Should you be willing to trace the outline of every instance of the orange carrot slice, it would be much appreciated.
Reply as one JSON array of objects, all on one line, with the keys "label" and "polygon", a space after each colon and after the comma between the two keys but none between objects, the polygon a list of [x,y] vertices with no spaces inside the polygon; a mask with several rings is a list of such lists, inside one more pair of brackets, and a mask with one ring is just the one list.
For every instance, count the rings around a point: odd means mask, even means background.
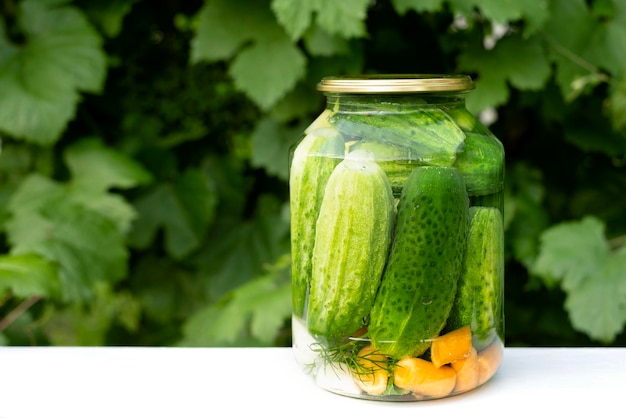
[{"label": "orange carrot slice", "polygon": [[366,346],[360,350],[356,358],[358,365],[352,369],[353,380],[358,387],[365,392],[371,395],[378,396],[385,392],[388,383],[389,375],[387,370],[388,364],[388,358],[378,350],[371,346]]},{"label": "orange carrot slice", "polygon": [[496,339],[495,341],[483,350],[478,353],[479,377],[479,385],[481,385],[490,379],[496,372],[501,364],[503,353],[503,348],[499,340]]},{"label": "orange carrot slice", "polygon": [[478,386],[479,380],[479,368],[478,357],[476,349],[472,347],[469,354],[466,358],[460,359],[451,363],[451,367],[456,371],[457,375],[456,385],[454,391],[456,393],[464,392],[472,389]]},{"label": "orange carrot slice", "polygon": [[440,398],[449,395],[455,387],[456,379],[456,372],[449,366],[436,367],[430,362],[421,358],[407,357],[397,362],[393,375],[394,383],[397,387],[414,392],[417,395],[435,398]]},{"label": "orange carrot slice", "polygon": [[434,339],[431,346],[431,361],[436,367],[440,367],[466,357],[468,356],[472,347],[472,336],[469,324],[468,325],[442,335]]}]

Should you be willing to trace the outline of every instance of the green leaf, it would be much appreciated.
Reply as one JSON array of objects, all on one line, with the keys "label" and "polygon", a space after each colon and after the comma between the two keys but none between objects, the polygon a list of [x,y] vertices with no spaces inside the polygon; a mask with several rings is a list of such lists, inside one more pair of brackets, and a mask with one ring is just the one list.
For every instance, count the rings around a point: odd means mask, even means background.
[{"label": "green leaf", "polygon": [[77,300],[89,298],[92,294],[92,285],[98,281],[117,281],[126,275],[128,254],[123,236],[114,222],[107,218],[72,201],[67,195],[67,190],[48,179],[37,175],[31,175],[21,185],[9,201],[9,210],[11,217],[6,224],[8,239],[12,246],[11,255],[37,254],[58,265],[64,300]]},{"label": "green leaf", "polygon": [[370,4],[370,0],[345,0],[341,1],[327,0],[304,0],[300,1],[284,0],[272,0],[271,7],[276,16],[278,21],[286,30],[293,41],[300,38],[310,26],[314,15],[316,16],[315,23],[327,33],[345,38],[361,37],[365,35],[366,31],[364,22],[367,14],[367,10]]},{"label": "green leaf", "polygon": [[272,37],[281,30],[265,1],[251,0],[212,0],[205,2],[203,7],[198,14],[198,29],[191,42],[191,62],[196,63],[204,60],[209,61],[218,61],[232,58],[244,44],[250,41],[265,40]]},{"label": "green leaf", "polygon": [[271,8],[275,15],[278,21],[285,29],[290,36],[292,40],[298,40],[310,26],[312,19],[312,15],[315,11],[318,0],[303,0],[296,2],[292,0],[272,0],[271,4]]},{"label": "green leaf", "polygon": [[538,31],[544,24],[549,16],[549,4],[548,0],[536,0],[532,1],[522,0],[475,0],[474,3],[478,6],[485,18],[498,23],[504,23],[516,21],[523,18],[527,24],[524,30],[526,36]]},{"label": "green leaf", "polygon": [[0,25],[0,115],[0,130],[12,136],[43,144],[50,144],[57,140],[75,113],[80,91],[98,93],[102,89],[106,73],[106,56],[101,45],[101,38],[81,12],[73,6],[65,6],[65,1],[25,0],[18,3],[18,21],[26,39],[24,45],[14,45],[7,37],[4,26]]},{"label": "green leaf", "polygon": [[[259,42],[247,47],[237,55],[230,67],[230,72],[237,87],[245,93],[265,111],[272,106],[289,91],[294,88],[297,82],[304,77],[306,68],[306,59],[303,53],[285,36],[281,36],[271,41],[265,42]],[[273,65],[269,63],[280,63],[280,65]]]},{"label": "green leaf", "polygon": [[598,24],[594,32],[588,40],[588,44],[583,53],[587,60],[588,60],[601,69],[615,75],[621,75],[626,68],[626,55],[624,52],[626,49],[626,22],[622,22],[613,20]]},{"label": "green leaf", "polygon": [[[619,77],[626,67],[626,56],[622,53],[626,47],[626,4],[622,2],[613,2],[612,7],[597,6],[590,10],[583,0],[554,0],[552,17],[545,27],[545,36],[549,43],[552,60],[556,65],[556,79],[564,97],[570,100],[584,92],[586,87],[593,87],[598,83],[607,81],[607,76],[601,72],[607,72],[615,77]],[[599,12],[598,7],[602,8]]]},{"label": "green leaf", "polygon": [[608,108],[613,127],[622,133],[622,135],[626,136],[626,70],[611,86],[608,97]]},{"label": "green leaf", "polygon": [[505,219],[507,226],[506,236],[508,245],[510,245],[514,258],[528,268],[532,265],[539,251],[539,237],[548,225],[549,221],[546,211],[543,207],[543,202],[545,194],[545,188],[541,171],[522,163],[518,163],[509,168],[506,180]]},{"label": "green leaf", "polygon": [[[568,120],[564,127],[564,136],[566,140],[586,152],[601,152],[607,155],[618,158],[626,153],[626,138],[622,135],[615,131],[608,121],[600,115],[596,113],[588,112],[582,115],[575,115]],[[623,115],[615,117],[623,117]]]},{"label": "green leaf", "polygon": [[237,88],[241,90],[261,108],[267,110],[295,86],[298,80],[302,79],[305,73],[306,58],[277,22],[265,3],[252,0],[241,0],[231,1],[219,0],[206,3],[200,14],[199,28],[192,42],[191,61],[195,63],[204,60],[210,61],[223,60],[232,58],[229,68],[229,72]]},{"label": "green leaf", "polygon": [[184,337],[178,345],[189,346],[234,346],[243,344],[248,345],[273,345],[280,331],[291,315],[291,283],[284,278],[290,276],[286,273],[290,264],[278,261],[278,267],[274,266],[270,273],[253,279],[238,287],[223,298],[217,304],[208,306],[191,316],[183,328]]},{"label": "green leaf", "polygon": [[60,283],[55,264],[35,254],[25,254],[23,255],[0,255],[0,295],[8,290],[14,295],[18,297],[25,298],[32,296],[38,296],[57,297],[60,293]]},{"label": "green leaf", "polygon": [[508,91],[507,82],[522,90],[538,90],[544,87],[551,74],[551,69],[544,52],[541,40],[537,37],[526,39],[511,35],[500,40],[492,50],[486,50],[480,45],[474,45],[466,49],[459,57],[459,70],[466,72],[478,72],[476,90],[468,95],[468,106],[471,111],[479,111],[487,107],[494,107],[505,103],[508,98]]},{"label": "green leaf", "polygon": [[340,1],[332,0],[316,0],[317,8],[316,24],[318,25],[330,34],[335,34],[345,38],[362,37],[366,35],[365,20],[367,16],[368,7],[370,6],[370,0],[344,0]]},{"label": "green leaf", "polygon": [[138,163],[115,149],[105,146],[98,138],[86,138],[76,142],[66,149],[64,155],[65,161],[72,174],[72,182],[79,187],[83,186],[95,191],[105,191],[111,188],[127,189],[147,184],[152,180],[151,174]]},{"label": "green leaf", "polygon": [[122,29],[125,18],[131,10],[133,6],[138,0],[85,0],[76,2],[106,35],[110,38],[114,38],[118,36]]},{"label": "green leaf", "polygon": [[110,219],[117,224],[120,232],[125,233],[130,229],[131,223],[136,218],[136,213],[134,209],[122,196],[108,191],[113,188],[120,189],[128,189],[149,183],[153,180],[151,174],[134,160],[114,149],[106,146],[97,138],[85,138],[74,143],[64,151],[64,159],[72,175],[68,193],[71,200],[85,207],[93,210]]},{"label": "green leaf", "polygon": [[413,10],[417,12],[433,12],[441,10],[444,2],[443,0],[392,0],[392,3],[395,10],[399,15],[404,15],[409,11]]},{"label": "green leaf", "polygon": [[604,224],[594,217],[588,216],[579,221],[565,222],[553,226],[544,231],[541,237],[541,246],[539,255],[536,260],[533,270],[536,274],[561,281],[561,287],[568,292],[574,291],[582,285],[588,277],[593,276],[606,262],[609,256],[609,249],[604,234]]},{"label": "green leaf", "polygon": [[126,291],[114,292],[109,283],[98,282],[94,287],[94,299],[86,303],[73,303],[61,309],[57,309],[53,307],[48,307],[47,318],[43,327],[52,345],[63,346],[101,346],[106,345],[106,337],[113,325],[120,325],[128,331],[136,331],[139,324],[141,307],[136,299]]},{"label": "green leaf", "polygon": [[605,343],[611,343],[617,335],[621,333],[626,323],[626,286],[626,253],[622,252],[611,256],[576,289],[569,292],[565,305],[574,328],[585,333],[595,340]]},{"label": "green leaf", "polygon": [[305,127],[301,126],[290,129],[270,118],[263,118],[256,126],[252,136],[252,143],[253,151],[251,164],[255,167],[263,168],[270,174],[274,175],[283,180],[288,180],[289,174],[289,149],[299,138]]},{"label": "green leaf", "polygon": [[350,52],[350,46],[347,40],[336,35],[331,35],[318,26],[314,26],[304,34],[304,42],[306,49],[311,55],[318,56],[330,56],[346,54]]},{"label": "green leaf", "polygon": [[213,225],[209,233],[208,245],[204,246],[201,251],[194,255],[193,261],[207,286],[209,298],[213,301],[221,299],[224,295],[240,285],[264,273],[264,266],[272,262],[289,250],[289,222],[285,212],[288,208],[288,204],[268,195],[262,195],[259,199],[253,216],[247,220],[229,217],[227,213],[223,214],[218,222]]},{"label": "green leaf", "polygon": [[149,193],[139,198],[135,203],[139,216],[129,236],[130,244],[138,248],[145,248],[152,243],[158,231],[163,229],[165,234],[165,248],[172,257],[180,259],[199,247],[204,239],[207,228],[213,220],[217,203],[216,186],[211,178],[199,170],[189,168],[172,183],[164,183],[157,186]]}]

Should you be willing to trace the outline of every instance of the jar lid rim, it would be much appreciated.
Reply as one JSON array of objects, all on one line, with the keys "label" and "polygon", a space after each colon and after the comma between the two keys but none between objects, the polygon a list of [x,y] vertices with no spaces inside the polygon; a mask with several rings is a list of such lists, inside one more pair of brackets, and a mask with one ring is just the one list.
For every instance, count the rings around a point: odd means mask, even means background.
[{"label": "jar lid rim", "polygon": [[392,93],[415,92],[448,92],[455,91],[460,92],[474,89],[474,83],[469,75],[420,74],[369,74],[365,75],[353,75],[324,77],[317,85],[318,90],[324,92],[351,93]]}]

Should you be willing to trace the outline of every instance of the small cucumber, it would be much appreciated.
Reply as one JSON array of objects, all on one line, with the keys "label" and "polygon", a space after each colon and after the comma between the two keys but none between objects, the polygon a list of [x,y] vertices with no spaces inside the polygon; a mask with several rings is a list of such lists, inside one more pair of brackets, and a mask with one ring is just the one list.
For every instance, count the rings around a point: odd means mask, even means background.
[{"label": "small cucumber", "polygon": [[458,288],[454,306],[451,311],[446,327],[449,331],[470,324],[475,341],[475,346],[480,349],[489,344],[492,336],[499,334],[503,339],[503,308],[502,304],[504,283],[504,244],[503,221],[501,213],[498,209],[491,207],[480,207],[476,206],[470,208],[470,225],[468,235],[466,252],[458,284]]},{"label": "small cucumber", "polygon": [[370,139],[409,149],[414,156],[424,165],[450,166],[455,162],[457,152],[464,140],[465,134],[450,117],[441,109],[429,107],[421,107],[397,113],[383,111],[351,113],[337,112],[330,116],[329,121],[340,131],[349,138],[358,139]]},{"label": "small cucumber", "polygon": [[431,339],[437,336],[445,325],[454,300],[461,263],[465,249],[465,243],[469,220],[469,202],[462,176],[457,169],[450,167],[417,167],[408,178],[399,201],[394,237],[388,261],[375,302],[372,308],[369,332],[373,345],[384,353],[397,359],[409,356],[419,356],[429,348]]},{"label": "small cucumber", "polygon": [[390,184],[384,172],[371,158],[370,153],[355,151],[347,155],[345,160],[338,164],[328,180],[316,227],[311,284],[306,320],[307,326],[312,335],[323,338],[330,343],[338,343],[361,329],[373,303],[386,261],[395,219],[393,195]]},{"label": "small cucumber", "polygon": [[497,193],[503,190],[504,184],[504,149],[501,143],[494,137],[490,135],[481,135],[473,133],[467,133],[463,146],[459,150],[454,166],[460,171],[464,178],[469,196],[482,196]]},{"label": "small cucumber", "polygon": [[293,313],[300,317],[304,314],[305,303],[311,279],[312,257],[315,235],[315,226],[327,181],[335,167],[342,160],[345,148],[342,136],[334,128],[324,128],[312,131],[303,138],[294,152],[290,169],[290,184],[291,242],[292,270],[292,287]]}]

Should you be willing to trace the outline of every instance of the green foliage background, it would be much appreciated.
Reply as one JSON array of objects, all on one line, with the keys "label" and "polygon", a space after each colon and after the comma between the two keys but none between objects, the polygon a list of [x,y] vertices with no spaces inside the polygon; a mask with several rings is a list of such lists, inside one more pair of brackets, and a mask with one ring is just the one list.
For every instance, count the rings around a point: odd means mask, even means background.
[{"label": "green foliage background", "polygon": [[478,88],[467,96],[468,108],[477,115],[498,115],[490,126],[507,151],[506,228],[506,337],[508,345],[623,345],[626,340],[626,11],[626,0],[168,0],[0,0],[0,247],[0,345],[36,345],[282,346],[290,344],[288,149],[321,110],[325,99],[314,87],[322,76],[350,73],[471,73]]}]

